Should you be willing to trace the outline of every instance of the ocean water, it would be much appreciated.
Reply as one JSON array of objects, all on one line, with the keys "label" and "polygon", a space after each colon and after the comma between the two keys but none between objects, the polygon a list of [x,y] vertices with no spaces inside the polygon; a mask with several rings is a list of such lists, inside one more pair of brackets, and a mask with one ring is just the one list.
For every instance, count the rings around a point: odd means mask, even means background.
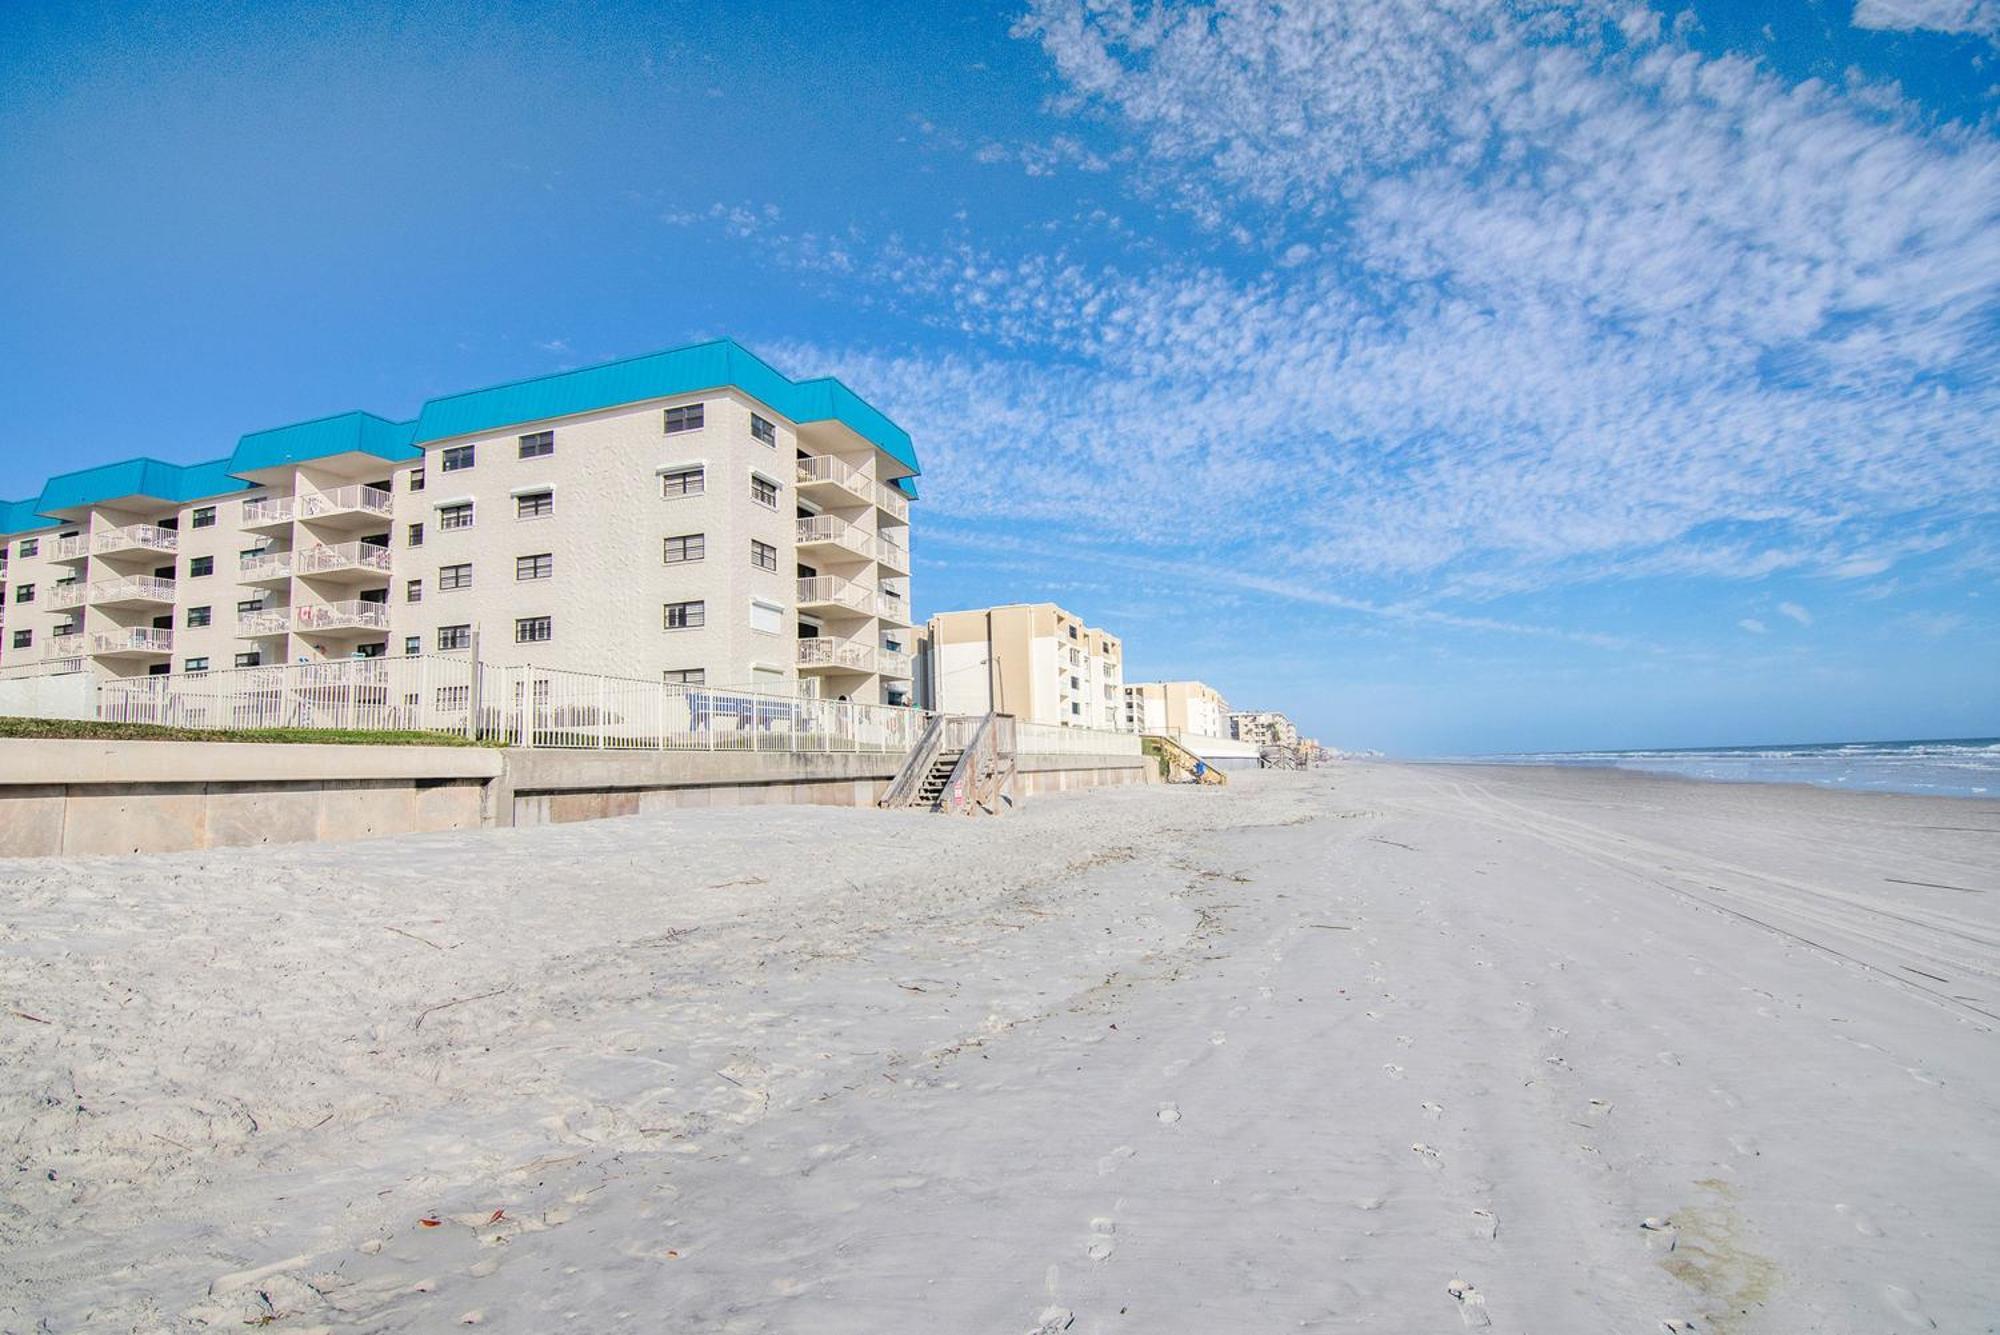
[{"label": "ocean water", "polygon": [[1476,763],[1605,767],[1676,775],[1689,778],[1733,782],[1797,783],[1858,790],[1969,797],[2000,796],[2000,738],[1870,742],[1494,755],[1466,758]]}]

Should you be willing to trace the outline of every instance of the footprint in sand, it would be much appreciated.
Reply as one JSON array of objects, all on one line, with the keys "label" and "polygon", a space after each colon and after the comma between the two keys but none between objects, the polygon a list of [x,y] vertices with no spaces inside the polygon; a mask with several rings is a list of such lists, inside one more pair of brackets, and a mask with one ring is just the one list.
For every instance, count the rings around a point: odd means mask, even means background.
[{"label": "footprint in sand", "polygon": [[1418,1141],[1410,1146],[1412,1152],[1418,1155],[1423,1163],[1428,1167],[1439,1168],[1442,1164],[1442,1157],[1440,1152],[1435,1148]]},{"label": "footprint in sand", "polygon": [[1163,1103],[1156,1115],[1158,1120],[1164,1125],[1171,1125],[1181,1120],[1181,1114],[1176,1105],[1172,1103]]},{"label": "footprint in sand", "polygon": [[1648,1249],[1670,1253],[1676,1249],[1679,1231],[1667,1217],[1648,1217],[1641,1221],[1640,1227]]},{"label": "footprint in sand", "polygon": [[1835,1212],[1852,1225],[1856,1232],[1869,1237],[1883,1237],[1882,1231],[1867,1214],[1845,1203],[1834,1205]]},{"label": "footprint in sand", "polygon": [[1393,1079],[1401,1079],[1404,1074],[1404,1068],[1399,1065],[1391,1063],[1384,1066],[1384,1071]]},{"label": "footprint in sand", "polygon": [[1482,1209],[1472,1209],[1470,1213],[1470,1219],[1468,1229],[1470,1236],[1489,1240],[1497,1238],[1497,1218],[1493,1211]]},{"label": "footprint in sand", "polygon": [[1486,1327],[1491,1325],[1491,1319],[1486,1310],[1485,1298],[1474,1286],[1464,1280],[1453,1280],[1447,1287],[1447,1292],[1457,1301],[1463,1323],[1468,1327]]},{"label": "footprint in sand", "polygon": [[1729,1143],[1736,1153],[1745,1157],[1761,1157],[1761,1151],[1759,1143],[1754,1137],[1747,1134],[1739,1134],[1728,1137]]},{"label": "footprint in sand", "polygon": [[1909,1290],[1892,1284],[1884,1284],[1880,1290],[1885,1306],[1902,1321],[1907,1322],[1915,1329],[1936,1329],[1936,1323],[1923,1308],[1916,1294]]},{"label": "footprint in sand", "polygon": [[1090,1236],[1086,1245],[1086,1254],[1092,1261],[1102,1261],[1108,1259],[1115,1249],[1115,1222],[1111,1217],[1099,1216],[1090,1220]]},{"label": "footprint in sand", "polygon": [[1119,1146],[1098,1160],[1097,1168],[1100,1175],[1109,1175],[1115,1172],[1125,1160],[1133,1156],[1136,1152],[1132,1146]]},{"label": "footprint in sand", "polygon": [[1053,1306],[1043,1309],[1037,1319],[1037,1323],[1028,1330],[1026,1335],[1056,1335],[1071,1328],[1075,1320],[1074,1313],[1068,1309]]},{"label": "footprint in sand", "polygon": [[1425,1101],[1420,1106],[1426,1117],[1431,1120],[1436,1120],[1440,1118],[1443,1111],[1442,1105],[1432,1101]]}]

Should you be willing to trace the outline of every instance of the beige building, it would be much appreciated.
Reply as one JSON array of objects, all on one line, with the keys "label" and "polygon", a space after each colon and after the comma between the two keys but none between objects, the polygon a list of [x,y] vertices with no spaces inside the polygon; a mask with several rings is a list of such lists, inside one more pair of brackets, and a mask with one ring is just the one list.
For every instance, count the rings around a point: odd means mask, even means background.
[{"label": "beige building", "polygon": [[1170,733],[1222,740],[1233,738],[1229,728],[1229,706],[1220,693],[1199,680],[1129,684],[1124,691],[1126,725],[1129,730],[1151,733]]},{"label": "beige building", "polygon": [[1046,601],[941,613],[929,619],[922,637],[918,683],[919,704],[945,713],[1007,712],[1032,723],[1124,730],[1122,642],[1107,632],[1085,625],[1079,617]]},{"label": "beige building", "polygon": [[903,704],[912,692],[909,530],[916,457],[908,436],[836,380],[791,381],[731,341],[721,341],[433,400],[409,423],[356,412],[244,436],[229,458],[185,467],[142,458],[52,478],[34,500],[0,504],[0,670],[12,675],[86,668],[108,677],[198,671],[262,664],[471,650],[491,662]]},{"label": "beige building", "polygon": [[1260,746],[1273,745],[1296,747],[1300,744],[1300,736],[1296,727],[1285,714],[1274,711],[1248,711],[1229,714],[1231,737]]}]

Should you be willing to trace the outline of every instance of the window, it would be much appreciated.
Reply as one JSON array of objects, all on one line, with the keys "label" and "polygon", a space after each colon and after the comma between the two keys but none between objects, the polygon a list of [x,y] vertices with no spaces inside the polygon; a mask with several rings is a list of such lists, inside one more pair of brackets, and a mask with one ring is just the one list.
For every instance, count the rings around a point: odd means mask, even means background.
[{"label": "window", "polygon": [[532,643],[545,642],[552,639],[552,618],[548,616],[538,616],[517,619],[515,623],[516,643]]},{"label": "window", "polygon": [[778,570],[777,550],[775,546],[752,538],[751,543],[752,564],[758,568],[771,571]]},{"label": "window", "polygon": [[469,562],[441,567],[439,571],[438,586],[441,591],[466,589],[472,586],[472,567]]},{"label": "window", "polygon": [[466,529],[474,525],[474,506],[470,501],[456,504],[438,507],[440,530]]},{"label": "window", "polygon": [[663,625],[665,629],[699,628],[705,625],[705,604],[702,600],[665,604],[663,610]]},{"label": "window", "polygon": [[212,575],[215,559],[211,556],[190,557],[188,573],[190,577],[202,577]]},{"label": "window", "polygon": [[538,580],[551,578],[553,571],[553,557],[551,552],[517,557],[516,564],[516,581]]},{"label": "window", "polygon": [[261,662],[261,655],[259,651],[252,650],[235,654],[234,665],[239,668],[260,666]]},{"label": "window", "polygon": [[411,635],[406,637],[404,644],[404,656],[420,656],[422,649],[422,636]]},{"label": "window", "polygon": [[58,623],[54,628],[54,635],[59,636],[75,635],[80,629],[79,623],[74,620],[69,620]]},{"label": "window", "polygon": [[23,557],[32,557],[38,554],[39,546],[39,539],[27,539],[21,541],[19,545],[19,554]]},{"label": "window", "polygon": [[190,607],[186,614],[186,626],[190,628],[205,627],[212,624],[212,608],[208,606]]},{"label": "window", "polygon": [[697,685],[705,685],[705,669],[700,669],[663,670],[662,679],[668,684]]},{"label": "window", "polygon": [[406,581],[405,598],[407,603],[417,603],[422,601],[423,591],[423,583],[421,579],[410,579]]},{"label": "window", "polygon": [[757,503],[773,509],[777,507],[779,484],[754,472],[751,477],[751,498]]},{"label": "window", "polygon": [[12,636],[12,648],[19,649],[31,647],[32,643],[32,630],[16,630]]},{"label": "window", "polygon": [[779,605],[752,599],[749,612],[750,627],[753,631],[772,634],[782,634],[784,627],[784,611]]},{"label": "window", "polygon": [[471,645],[471,628],[469,624],[441,626],[437,633],[437,646],[440,651],[460,649],[469,649]]},{"label": "window", "polygon": [[545,457],[554,454],[553,431],[544,431],[519,437],[518,457],[522,459]]},{"label": "window", "polygon": [[413,493],[422,492],[425,488],[426,479],[425,470],[420,467],[411,470],[409,474],[408,490]]},{"label": "window", "polygon": [[705,473],[702,466],[668,470],[661,474],[663,496],[671,498],[704,494],[705,489]]},{"label": "window", "polygon": [[239,602],[236,609],[239,615],[254,613],[264,609],[265,603],[264,596],[244,600]]},{"label": "window", "polygon": [[214,526],[217,521],[217,511],[215,506],[207,506],[194,509],[191,515],[191,528],[200,529]]},{"label": "window", "polygon": [[184,660],[183,668],[184,672],[195,673],[205,672],[209,670],[209,659],[205,657],[191,657]]},{"label": "window", "polygon": [[35,599],[35,585],[31,583],[16,584],[14,600],[17,604],[32,603]]},{"label": "window", "polygon": [[446,473],[471,469],[475,464],[475,445],[463,445],[444,449],[441,455],[441,471]]},{"label": "window", "polygon": [[407,528],[406,539],[406,545],[410,547],[418,547],[424,544],[424,524],[420,523],[410,523]]},{"label": "window", "polygon": [[777,440],[775,425],[760,415],[753,412],[751,416],[751,435],[757,440],[767,445],[775,445]]},{"label": "window", "polygon": [[704,405],[700,403],[696,404],[666,408],[664,416],[665,433],[672,434],[700,429],[704,424]]},{"label": "window", "polygon": [[551,516],[554,512],[553,492],[544,490],[516,496],[518,520]]},{"label": "window", "polygon": [[705,534],[695,533],[664,538],[663,544],[663,560],[667,565],[702,561],[705,556]]}]

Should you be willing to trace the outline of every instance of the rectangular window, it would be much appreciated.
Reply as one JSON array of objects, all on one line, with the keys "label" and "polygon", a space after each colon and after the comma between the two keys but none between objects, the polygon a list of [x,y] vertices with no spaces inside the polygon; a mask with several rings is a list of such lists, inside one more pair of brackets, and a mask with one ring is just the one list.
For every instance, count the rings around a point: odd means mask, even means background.
[{"label": "rectangular window", "polygon": [[446,473],[471,469],[475,464],[475,445],[463,445],[444,449],[441,454],[441,471]]},{"label": "rectangular window", "polygon": [[19,554],[23,557],[31,557],[38,554],[39,546],[39,539],[27,539],[21,541],[19,545]]},{"label": "rectangular window", "polygon": [[540,491],[517,496],[517,519],[527,519],[551,516],[554,512],[554,501],[552,491]]},{"label": "rectangular window", "polygon": [[257,650],[235,653],[234,660],[234,665],[239,668],[254,667],[261,665],[261,655]]},{"label": "rectangular window", "polygon": [[545,457],[554,454],[554,440],[552,431],[544,431],[519,437],[518,458],[525,459]]},{"label": "rectangular window", "polygon": [[547,615],[517,619],[515,623],[516,643],[532,643],[545,642],[552,639],[552,618]]},{"label": "rectangular window", "polygon": [[775,481],[753,473],[751,479],[751,497],[756,503],[773,509],[777,508],[779,486]]},{"label": "rectangular window", "polygon": [[439,525],[441,530],[450,530],[470,528],[474,521],[474,505],[470,502],[438,507]]},{"label": "rectangular window", "polygon": [[19,649],[31,647],[32,643],[32,630],[16,630],[12,636],[12,648]]},{"label": "rectangular window", "polygon": [[422,649],[422,636],[407,636],[404,642],[404,656],[420,656]]},{"label": "rectangular window", "polygon": [[751,416],[751,433],[755,439],[767,445],[775,445],[777,438],[774,423],[753,412]]},{"label": "rectangular window", "polygon": [[236,609],[239,616],[263,610],[265,605],[264,597],[260,597],[244,600],[239,602]]},{"label": "rectangular window", "polygon": [[665,670],[662,675],[663,681],[669,684],[696,685],[697,686],[705,684],[705,669],[681,669],[679,670]]},{"label": "rectangular window", "polygon": [[35,599],[35,585],[31,583],[16,584],[14,600],[17,604],[32,603]]},{"label": "rectangular window", "polygon": [[191,527],[195,529],[205,528],[214,526],[217,521],[217,511],[215,506],[207,506],[194,509],[191,515]]},{"label": "rectangular window", "polygon": [[705,489],[705,473],[702,466],[674,469],[661,474],[663,496],[671,498],[704,494]]},{"label": "rectangular window", "polygon": [[472,567],[469,562],[441,567],[439,571],[438,586],[441,591],[458,590],[472,587]]},{"label": "rectangular window", "polygon": [[541,580],[551,578],[553,573],[553,557],[551,552],[517,557],[516,564],[516,575],[517,581]]},{"label": "rectangular window", "polygon": [[425,490],[426,480],[425,469],[420,467],[411,470],[409,474],[408,490],[413,493]]},{"label": "rectangular window", "polygon": [[437,633],[437,647],[441,651],[470,649],[471,643],[471,628],[469,624],[441,626]]},{"label": "rectangular window", "polygon": [[750,626],[753,631],[772,634],[782,634],[784,627],[784,613],[782,608],[775,604],[754,600],[750,604]]},{"label": "rectangular window", "polygon": [[214,558],[209,556],[190,557],[189,566],[189,577],[201,577],[213,575]]},{"label": "rectangular window", "polygon": [[764,570],[774,571],[778,569],[777,549],[774,545],[751,539],[751,552],[753,565]]},{"label": "rectangular window", "polygon": [[209,659],[205,657],[191,657],[184,660],[183,672],[196,673],[209,671]]},{"label": "rectangular window", "polygon": [[695,533],[664,538],[663,543],[663,561],[667,564],[677,564],[702,561],[705,555],[705,534]]},{"label": "rectangular window", "polygon": [[190,628],[205,627],[212,624],[212,608],[208,606],[190,607],[186,614],[186,626]]},{"label": "rectangular window", "polygon": [[704,424],[704,405],[700,403],[667,408],[664,414],[664,425],[666,434],[673,434],[700,429]]},{"label": "rectangular window", "polygon": [[422,601],[423,591],[423,583],[421,579],[408,579],[406,583],[405,599],[409,603],[417,603]]},{"label": "rectangular window", "polygon": [[665,604],[663,610],[663,625],[665,629],[699,628],[705,625],[705,604],[702,600]]}]

